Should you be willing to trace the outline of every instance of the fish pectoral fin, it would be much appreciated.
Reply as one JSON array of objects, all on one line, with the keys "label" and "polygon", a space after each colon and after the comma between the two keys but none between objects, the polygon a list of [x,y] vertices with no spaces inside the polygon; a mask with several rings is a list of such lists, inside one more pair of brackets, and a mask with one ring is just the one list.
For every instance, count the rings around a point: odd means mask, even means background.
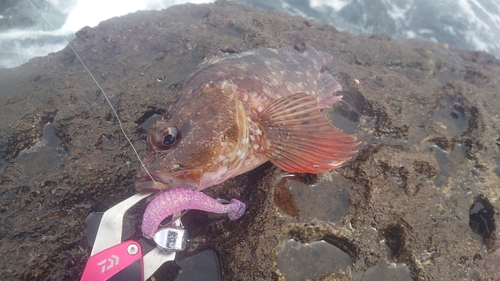
[{"label": "fish pectoral fin", "polygon": [[299,93],[288,97],[279,99],[263,110],[255,119],[263,134],[263,150],[271,162],[283,170],[289,172],[312,173],[322,173],[338,168],[344,162],[351,159],[350,155],[355,154],[358,150],[346,150],[358,145],[354,137],[345,134],[339,129],[332,125],[330,121],[320,112],[318,104],[314,97],[304,93]]}]

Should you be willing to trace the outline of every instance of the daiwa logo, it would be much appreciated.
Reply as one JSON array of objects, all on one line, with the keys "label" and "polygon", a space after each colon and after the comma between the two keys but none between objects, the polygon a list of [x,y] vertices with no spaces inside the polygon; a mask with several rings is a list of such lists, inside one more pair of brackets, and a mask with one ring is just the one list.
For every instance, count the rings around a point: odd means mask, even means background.
[{"label": "daiwa logo", "polygon": [[119,257],[115,255],[113,255],[109,258],[105,259],[101,261],[96,265],[101,266],[101,273],[103,273],[106,271],[111,269],[115,266],[119,264]]}]

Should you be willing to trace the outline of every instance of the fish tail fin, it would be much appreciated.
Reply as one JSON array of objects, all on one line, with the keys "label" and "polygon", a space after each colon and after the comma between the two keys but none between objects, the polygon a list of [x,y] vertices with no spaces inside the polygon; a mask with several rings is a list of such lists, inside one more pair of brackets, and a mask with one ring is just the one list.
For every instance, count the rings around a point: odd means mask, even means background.
[{"label": "fish tail fin", "polygon": [[341,86],[329,73],[325,71],[320,74],[318,81],[319,85],[317,94],[317,98],[320,108],[327,108],[334,103],[342,99],[342,95],[334,95],[334,93],[342,90]]},{"label": "fish tail fin", "polygon": [[327,53],[322,52],[317,50],[313,47],[303,42],[300,42],[292,47],[283,48],[290,52],[297,54],[302,54],[307,57],[314,61],[318,68],[319,76],[317,81],[318,85],[318,90],[316,94],[316,98],[318,102],[320,108],[327,108],[334,103],[342,99],[342,95],[335,96],[334,93],[342,90],[341,86],[334,78],[331,74],[326,71],[319,71],[324,68],[333,60],[333,56]]}]

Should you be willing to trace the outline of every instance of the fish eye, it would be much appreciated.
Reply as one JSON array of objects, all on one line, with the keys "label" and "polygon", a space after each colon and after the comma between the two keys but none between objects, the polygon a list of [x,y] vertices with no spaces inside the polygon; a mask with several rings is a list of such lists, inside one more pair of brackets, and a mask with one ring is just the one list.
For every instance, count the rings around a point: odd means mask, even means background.
[{"label": "fish eye", "polygon": [[164,135],[162,144],[165,146],[170,146],[174,144],[176,139],[176,136],[170,133],[165,135]]},{"label": "fish eye", "polygon": [[179,132],[175,126],[169,125],[171,126],[166,126],[159,132],[158,136],[158,140],[156,143],[159,149],[160,148],[167,149],[176,144],[179,137]]},{"label": "fish eye", "polygon": [[172,124],[164,123],[159,126],[155,129],[154,136],[154,143],[157,148],[162,150],[166,150],[170,148],[178,143],[180,138],[180,133],[176,126]]}]

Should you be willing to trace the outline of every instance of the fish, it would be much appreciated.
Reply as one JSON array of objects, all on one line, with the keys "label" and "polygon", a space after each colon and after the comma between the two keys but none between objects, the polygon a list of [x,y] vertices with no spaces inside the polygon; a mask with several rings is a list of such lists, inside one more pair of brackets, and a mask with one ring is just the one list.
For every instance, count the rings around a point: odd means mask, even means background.
[{"label": "fish", "polygon": [[180,187],[200,191],[252,170],[268,161],[284,171],[292,173],[324,173],[340,167],[357,152],[356,147],[361,143],[334,126],[323,111],[343,97],[336,94],[342,87],[326,69],[333,57],[329,54],[318,50],[302,41],[294,46],[257,49],[239,53],[224,54],[205,59],[189,74],[163,115],[150,130],[146,138],[147,150],[144,156],[144,164],[150,174],[140,168],[135,176],[134,187],[138,190],[172,190]]}]

